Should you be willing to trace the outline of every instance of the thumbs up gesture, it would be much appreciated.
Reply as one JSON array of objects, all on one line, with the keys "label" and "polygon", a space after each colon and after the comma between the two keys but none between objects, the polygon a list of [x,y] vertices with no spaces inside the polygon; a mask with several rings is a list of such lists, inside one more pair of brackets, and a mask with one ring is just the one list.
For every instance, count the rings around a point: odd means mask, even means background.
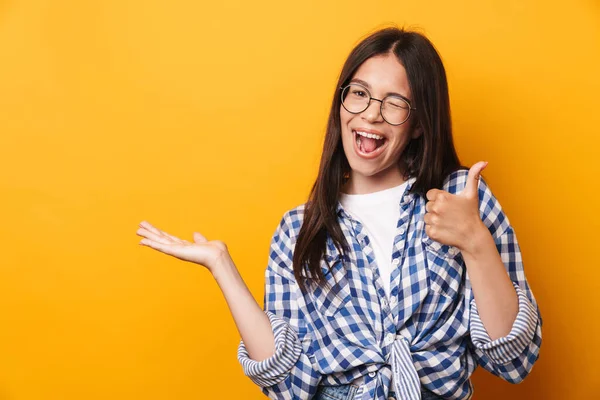
[{"label": "thumbs up gesture", "polygon": [[428,191],[426,195],[428,201],[426,205],[426,213],[424,218],[426,233],[430,238],[443,244],[454,246],[463,252],[470,251],[469,246],[473,241],[469,240],[482,228],[487,229],[480,218],[479,209],[478,184],[481,171],[487,166],[487,162],[478,162],[471,167],[468,173],[466,185],[461,193],[454,195],[443,190],[433,189]]}]

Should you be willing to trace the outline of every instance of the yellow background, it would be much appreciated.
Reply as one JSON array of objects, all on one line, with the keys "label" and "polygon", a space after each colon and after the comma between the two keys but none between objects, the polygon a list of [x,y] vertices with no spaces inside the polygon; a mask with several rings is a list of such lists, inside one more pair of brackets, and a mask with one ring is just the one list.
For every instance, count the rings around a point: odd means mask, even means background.
[{"label": "yellow background", "polygon": [[304,202],[316,173],[329,104],[344,58],[361,37],[388,23],[416,27],[429,36],[441,52],[448,71],[457,148],[464,164],[487,159],[486,177],[510,217],[522,246],[527,274],[544,314],[544,341],[539,362],[524,383],[515,387],[479,370],[475,375],[476,399],[577,399],[597,395],[600,390],[598,352],[598,192],[600,133],[600,3],[596,1],[312,1],[292,2],[112,0],[94,1],[0,0],[0,399],[262,399],[261,393],[243,374],[236,358],[238,335],[219,290],[207,271],[140,247],[135,231],[143,218],[172,233],[189,239],[194,230],[225,241],[256,299],[262,304],[263,278],[270,237],[285,210]]}]

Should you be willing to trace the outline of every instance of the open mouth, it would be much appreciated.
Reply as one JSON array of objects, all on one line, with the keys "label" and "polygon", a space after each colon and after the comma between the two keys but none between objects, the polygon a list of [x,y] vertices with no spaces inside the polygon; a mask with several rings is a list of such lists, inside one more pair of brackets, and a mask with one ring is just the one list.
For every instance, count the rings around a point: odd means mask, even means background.
[{"label": "open mouth", "polygon": [[356,148],[358,154],[366,158],[371,158],[376,156],[380,154],[383,150],[388,141],[385,137],[378,135],[366,132],[353,130],[354,139]]}]

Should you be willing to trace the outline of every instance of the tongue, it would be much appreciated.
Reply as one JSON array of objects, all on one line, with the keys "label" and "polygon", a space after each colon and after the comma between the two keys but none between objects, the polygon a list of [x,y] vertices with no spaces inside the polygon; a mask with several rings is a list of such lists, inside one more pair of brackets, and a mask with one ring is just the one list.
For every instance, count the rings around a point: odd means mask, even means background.
[{"label": "tongue", "polygon": [[374,139],[365,137],[361,137],[361,145],[362,149],[365,153],[369,153],[376,149],[377,145],[377,141]]}]

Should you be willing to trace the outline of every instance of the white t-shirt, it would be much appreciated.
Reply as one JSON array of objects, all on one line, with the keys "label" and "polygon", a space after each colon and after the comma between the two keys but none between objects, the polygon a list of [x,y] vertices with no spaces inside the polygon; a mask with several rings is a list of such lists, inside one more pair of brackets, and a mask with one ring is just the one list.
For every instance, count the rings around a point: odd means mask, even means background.
[{"label": "white t-shirt", "polygon": [[348,194],[342,193],[340,199],[342,206],[352,217],[360,222],[366,230],[373,250],[386,295],[389,300],[390,292],[390,279],[393,266],[392,261],[393,246],[397,225],[400,215],[400,202],[408,182],[404,183],[398,186],[369,194]]}]

